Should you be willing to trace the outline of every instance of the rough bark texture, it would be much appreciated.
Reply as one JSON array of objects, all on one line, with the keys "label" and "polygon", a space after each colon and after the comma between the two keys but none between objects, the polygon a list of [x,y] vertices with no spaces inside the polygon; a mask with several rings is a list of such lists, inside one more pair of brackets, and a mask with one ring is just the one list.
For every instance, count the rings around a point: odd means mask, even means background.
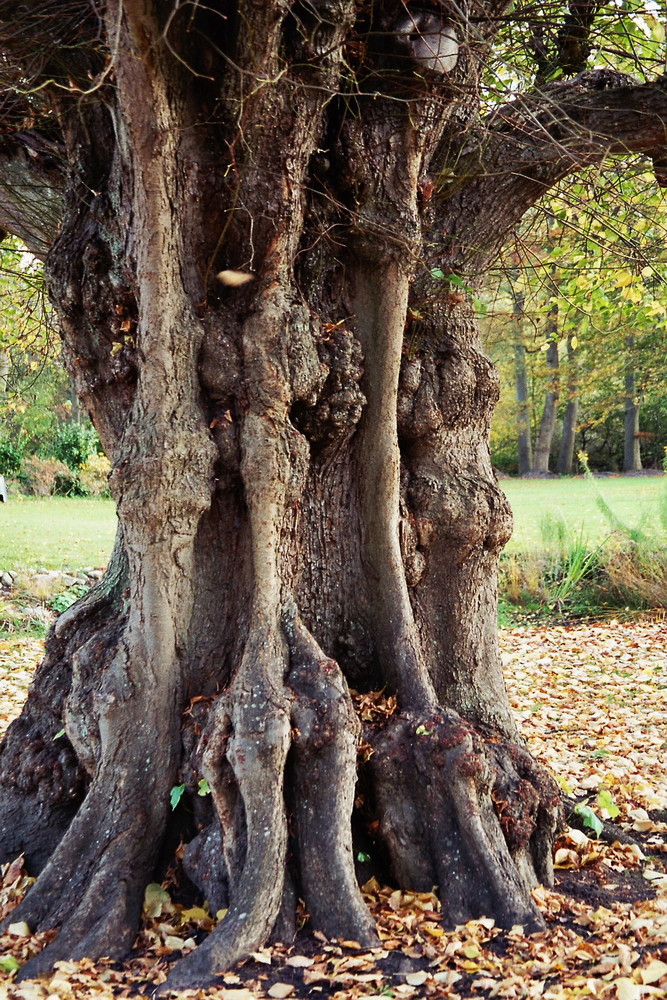
[{"label": "rough bark texture", "polygon": [[[356,885],[352,828],[355,776],[365,791],[355,826],[373,841],[378,875],[407,887],[440,887],[447,923],[485,914],[505,924],[541,925],[529,889],[551,878],[551,848],[561,809],[556,785],[522,749],[505,692],[496,637],[497,558],[511,531],[511,513],[491,470],[487,440],[499,380],[479,348],[473,310],[456,276],[477,274],[514,223],[556,177],[606,154],[610,132],[629,148],[662,148],[667,100],[659,87],[634,88],[635,118],[614,92],[607,104],[585,82],[548,93],[549,119],[568,162],[527,126],[520,102],[482,126],[476,118],[483,38],[492,41],[505,5],[489,2],[455,18],[460,47],[456,67],[445,75],[409,58],[392,32],[403,7],[329,0],[293,6],[279,0],[183,6],[144,0],[87,4],[47,6],[53,32],[25,9],[19,32],[7,2],[0,2],[5,75],[34,83],[32,114],[4,140],[4,156],[34,185],[54,170],[53,204],[62,208],[57,235],[28,199],[20,226],[11,222],[17,198],[0,200],[0,223],[47,247],[48,282],[62,326],[65,359],[112,462],[120,530],[105,581],[58,620],[26,705],[0,748],[0,852],[4,860],[23,850],[38,880],[11,919],[60,932],[20,975],[41,973],[66,956],[125,954],[136,929],[144,886],[153,877],[162,843],[188,839],[183,866],[204,897],[230,911],[205,942],[175,967],[165,990],[204,983],[277,933],[288,934],[295,896],[305,899],[313,928],[370,945],[376,936]],[[397,696],[397,713],[366,727],[370,758],[358,764],[354,693],[383,689]],[[40,114],[58,131],[59,164],[20,154]],[[512,198],[490,201],[487,157],[506,157],[501,178]],[[169,814],[169,789],[185,783],[187,808]],[[554,93],[563,99],[564,119],[554,114]],[[508,170],[509,147],[525,162]],[[212,795],[196,795],[202,777]]]}]

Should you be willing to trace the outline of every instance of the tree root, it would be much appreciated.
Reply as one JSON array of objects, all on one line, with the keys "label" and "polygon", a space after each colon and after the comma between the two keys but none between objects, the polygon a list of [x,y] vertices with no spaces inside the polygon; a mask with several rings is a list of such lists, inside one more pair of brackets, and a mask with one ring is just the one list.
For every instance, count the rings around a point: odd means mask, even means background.
[{"label": "tree root", "polygon": [[[100,673],[105,660],[111,661],[126,618],[121,595],[127,579],[127,562],[119,530],[107,572],[101,581],[59,617],[46,642],[46,655],[37,672],[21,716],[11,724],[0,751],[0,863],[24,853],[28,870],[35,876],[42,871],[77,812],[84,797],[93,768],[83,766],[74,727],[67,722],[67,735],[55,740],[67,716],[72,686],[91,668],[85,680],[90,696],[92,672]],[[93,740],[87,740],[87,757],[91,756]],[[77,715],[84,715],[79,704]],[[85,650],[91,650],[87,660]]]},{"label": "tree root", "polygon": [[284,622],[292,657],[288,683],[295,696],[292,712],[293,729],[293,756],[291,766],[291,809],[294,820],[302,889],[313,927],[332,937],[354,940],[368,948],[379,944],[373,921],[360,894],[354,867],[351,822],[356,774],[356,744],[360,729],[345,680],[336,662],[326,656],[296,615]]},{"label": "tree root", "polygon": [[[401,886],[426,891],[439,884],[444,922],[452,926],[483,915],[493,917],[501,927],[521,924],[529,931],[543,929],[543,920],[530,896],[530,888],[536,883],[535,872],[514,863],[494,794],[496,782],[495,763],[472,728],[453,712],[441,711],[426,716],[410,713],[393,717],[379,735],[371,733],[366,735],[374,750],[369,766],[374,784],[379,831],[388,850],[394,875]],[[539,839],[539,794],[531,787],[531,794],[524,794],[522,814],[524,845],[533,837]],[[514,852],[520,853],[518,832]]]},{"label": "tree root", "polygon": [[19,979],[38,976],[52,969],[55,962],[65,958],[99,957],[103,955],[120,958],[127,954],[135,938],[145,885],[150,879],[166,818],[168,783],[161,789],[147,776],[118,782],[118,769],[113,765],[102,766],[81,808],[34,886],[8,919],[12,921],[26,921],[34,932],[62,924],[55,940],[20,969]]},{"label": "tree root", "polygon": [[[215,806],[223,831],[223,854],[228,868],[230,905],[228,914],[195,951],[178,962],[161,988],[161,994],[209,983],[215,976],[262,946],[267,940],[279,914],[283,895],[287,850],[287,821],[284,803],[283,780],[290,739],[289,704],[282,690],[277,689],[271,678],[284,656],[273,623],[255,621],[236,680],[216,708],[215,728],[224,740],[214,742],[205,755],[205,773],[211,787]],[[226,760],[219,756],[223,750]]]}]

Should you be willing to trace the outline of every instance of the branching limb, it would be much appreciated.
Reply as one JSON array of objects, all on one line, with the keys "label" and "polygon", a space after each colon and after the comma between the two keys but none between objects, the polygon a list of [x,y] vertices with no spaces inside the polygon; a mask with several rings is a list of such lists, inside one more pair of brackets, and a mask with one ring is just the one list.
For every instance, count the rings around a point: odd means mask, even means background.
[{"label": "branching limb", "polygon": [[454,167],[454,175],[440,186],[441,203],[435,195],[436,211],[456,221],[450,234],[457,242],[461,259],[474,258],[476,269],[492,258],[530,206],[562,178],[588,165],[602,162],[608,155],[635,153],[650,155],[660,161],[667,150],[667,88],[663,79],[639,86],[630,77],[608,70],[591,70],[566,83],[555,84],[525,95],[497,110],[487,121],[484,133],[476,137],[474,147],[465,148]]},{"label": "branching limb", "polygon": [[58,235],[64,211],[63,197],[65,186],[65,173],[60,151],[54,151],[54,145],[36,133],[26,132],[3,138],[0,148],[0,227],[20,239],[35,257],[43,259]]}]

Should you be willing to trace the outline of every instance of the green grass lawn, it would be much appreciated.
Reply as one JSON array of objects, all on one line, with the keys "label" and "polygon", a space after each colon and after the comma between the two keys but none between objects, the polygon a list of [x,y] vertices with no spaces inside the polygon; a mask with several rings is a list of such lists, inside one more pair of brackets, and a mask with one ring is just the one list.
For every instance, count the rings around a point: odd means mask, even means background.
[{"label": "green grass lawn", "polygon": [[[114,505],[111,500],[50,497],[46,498],[14,498],[5,504],[0,504],[0,569],[79,569],[84,567],[105,565],[113,543],[116,521]],[[577,536],[582,527],[589,542],[596,543],[609,534],[610,526],[596,505],[596,485],[618,518],[632,527],[642,525],[649,535],[653,524],[659,532],[659,503],[667,488],[667,480],[662,477],[597,479],[596,484],[584,479],[550,480],[502,480],[501,485],[509,499],[515,516],[515,531],[507,551],[536,551],[544,548],[539,525],[545,513],[562,514],[572,534]]]},{"label": "green grass lawn", "polygon": [[601,494],[618,519],[631,528],[640,527],[648,534],[661,532],[659,513],[661,499],[667,490],[667,478],[656,477],[625,477],[596,479],[594,483],[586,479],[522,480],[502,480],[500,484],[511,504],[515,520],[514,534],[507,547],[508,551],[533,551],[543,549],[544,545],[540,531],[540,523],[545,514],[562,515],[572,535],[577,538],[583,527],[584,538],[594,544],[603,540],[611,531],[609,523],[596,504],[597,490]]},{"label": "green grass lawn", "polygon": [[113,501],[107,499],[50,497],[46,498],[24,498],[12,497],[8,503],[0,504],[0,570],[45,569],[73,570],[91,566],[100,567],[105,566],[112,547],[116,526],[115,507]]}]

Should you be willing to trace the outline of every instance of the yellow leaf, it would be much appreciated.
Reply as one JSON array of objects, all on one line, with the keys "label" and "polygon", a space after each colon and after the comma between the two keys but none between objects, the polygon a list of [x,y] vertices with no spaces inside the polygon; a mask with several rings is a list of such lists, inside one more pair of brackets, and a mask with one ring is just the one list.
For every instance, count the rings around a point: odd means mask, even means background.
[{"label": "yellow leaf", "polygon": [[176,950],[182,950],[185,945],[184,939],[174,935],[167,935],[164,940],[164,946],[173,951]]},{"label": "yellow leaf", "polygon": [[466,946],[461,950],[465,957],[471,959],[479,957],[480,953],[479,947],[475,944],[471,944]]},{"label": "yellow leaf", "polygon": [[164,911],[165,906],[171,902],[168,892],[156,883],[151,883],[146,886],[144,900],[144,913],[149,917],[160,917]]},{"label": "yellow leaf", "polygon": [[254,953],[253,952],[251,957],[256,961],[263,964],[270,965],[272,960],[271,952],[267,949],[264,949]]},{"label": "yellow leaf", "polygon": [[254,274],[231,269],[227,269],[220,272],[216,275],[217,279],[224,285],[231,287],[237,287],[248,283],[254,280]]},{"label": "yellow leaf", "polygon": [[622,271],[618,273],[616,283],[616,288],[623,288],[631,284],[633,280],[633,275],[628,271]]},{"label": "yellow leaf", "polygon": [[621,977],[615,981],[616,992],[618,1000],[640,1000],[642,994],[642,990],[641,986],[630,979],[626,977]]},{"label": "yellow leaf", "polygon": [[643,984],[649,984],[658,981],[667,975],[667,963],[666,963],[655,958],[645,969],[640,970],[641,979]]},{"label": "yellow leaf", "polygon": [[74,988],[72,983],[61,975],[55,975],[50,981],[48,985],[49,994],[55,994],[60,997],[70,996],[74,993]]},{"label": "yellow leaf", "polygon": [[420,929],[424,932],[435,938],[439,938],[444,936],[444,931],[442,927],[437,925],[430,924],[426,922],[422,924]]},{"label": "yellow leaf", "polygon": [[314,960],[305,956],[299,955],[295,955],[288,958],[285,963],[287,966],[299,968],[306,968],[311,966],[314,964]]},{"label": "yellow leaf", "polygon": [[183,910],[180,915],[183,922],[188,921],[199,921],[208,919],[209,915],[203,907],[191,907],[193,908]]},{"label": "yellow leaf", "polygon": [[28,937],[31,933],[29,925],[24,921],[13,923],[7,927],[8,934],[18,937]]}]

